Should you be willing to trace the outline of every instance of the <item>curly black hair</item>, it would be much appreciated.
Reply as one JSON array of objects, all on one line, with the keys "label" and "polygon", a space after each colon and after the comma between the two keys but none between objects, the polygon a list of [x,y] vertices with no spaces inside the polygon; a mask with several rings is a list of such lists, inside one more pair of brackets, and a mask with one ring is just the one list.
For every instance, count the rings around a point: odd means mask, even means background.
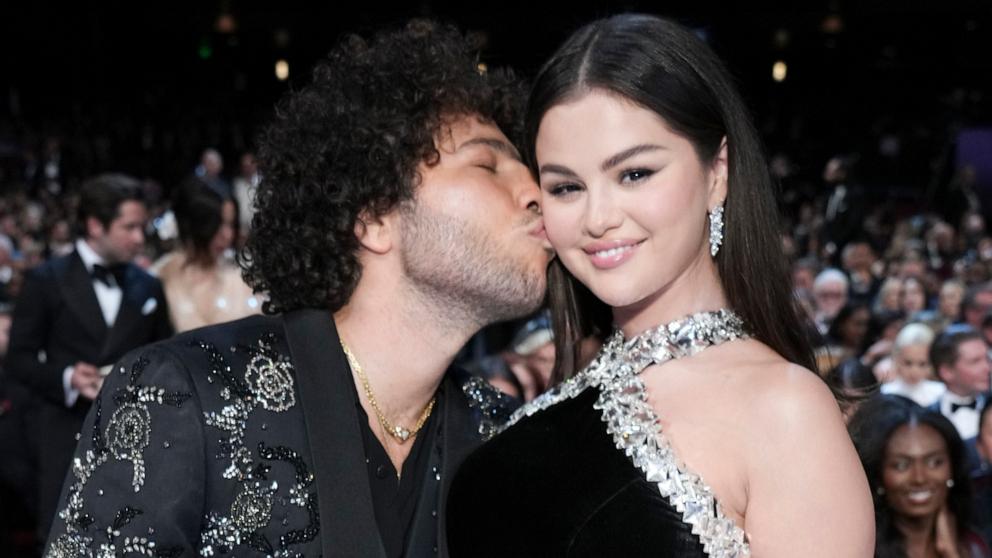
[{"label": "curly black hair", "polygon": [[451,26],[425,20],[413,20],[399,30],[381,31],[367,40],[355,35],[346,36],[313,71],[312,82],[299,90],[288,93],[277,105],[274,120],[260,133],[258,154],[261,176],[250,234],[240,260],[245,280],[258,292],[267,292],[266,314],[305,308],[338,309],[348,301],[362,273],[357,254],[359,245],[353,229],[360,214],[365,211],[380,217],[412,197],[420,179],[417,168],[420,163],[436,164],[440,157],[434,142],[451,118],[474,116],[499,126],[512,141],[520,137],[525,89],[510,71],[481,72],[478,55],[482,41]]}]

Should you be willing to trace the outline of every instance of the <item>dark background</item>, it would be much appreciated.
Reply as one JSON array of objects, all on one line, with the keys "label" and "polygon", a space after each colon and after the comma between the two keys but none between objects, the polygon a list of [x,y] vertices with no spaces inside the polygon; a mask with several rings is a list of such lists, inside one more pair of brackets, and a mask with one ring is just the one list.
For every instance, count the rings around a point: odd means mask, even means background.
[{"label": "dark background", "polygon": [[[697,30],[727,61],[757,119],[770,154],[787,153],[801,174],[816,177],[830,154],[853,152],[861,157],[866,181],[885,191],[918,193],[950,179],[957,155],[955,142],[962,129],[988,126],[992,118],[988,85],[992,71],[992,1],[968,0],[925,2],[818,1],[799,3],[681,1],[572,3],[555,10],[540,2],[520,3],[418,1],[394,5],[382,2],[264,3],[210,0],[199,2],[62,3],[45,1],[5,3],[0,30],[3,75],[0,79],[0,158],[38,147],[47,136],[58,137],[79,175],[109,169],[122,170],[171,184],[190,171],[203,147],[217,146],[225,156],[228,172],[234,172],[238,153],[251,148],[253,138],[282,92],[305,83],[309,69],[345,31],[364,32],[414,16],[433,16],[486,35],[485,62],[491,66],[510,65],[529,76],[572,30],[593,18],[627,10],[671,16]],[[770,69],[777,59],[789,64],[786,81],[773,82]],[[290,77],[285,83],[275,78],[274,65],[279,58],[289,61]],[[234,25],[226,30],[221,22],[226,14]]]}]

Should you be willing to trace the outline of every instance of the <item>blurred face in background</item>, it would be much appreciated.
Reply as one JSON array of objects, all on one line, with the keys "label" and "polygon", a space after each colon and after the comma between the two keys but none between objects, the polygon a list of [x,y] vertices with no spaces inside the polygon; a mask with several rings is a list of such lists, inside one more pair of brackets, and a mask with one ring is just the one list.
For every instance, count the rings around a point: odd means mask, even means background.
[{"label": "blurred face in background", "polygon": [[901,296],[901,308],[907,315],[911,315],[926,308],[926,295],[922,283],[914,278],[910,278],[903,281]]},{"label": "blurred face in background", "polygon": [[964,320],[970,325],[976,328],[981,328],[985,316],[992,308],[992,291],[980,291],[975,294],[972,304],[964,308]]},{"label": "blurred face in background", "polygon": [[98,219],[91,217],[87,219],[87,242],[108,264],[130,262],[141,252],[144,246],[144,230],[147,219],[147,210],[141,202],[129,200],[120,204],[117,215],[108,225],[104,226]]},{"label": "blurred face in background", "polygon": [[961,396],[973,396],[989,390],[989,380],[990,368],[985,340],[977,339],[970,339],[959,343],[957,353],[957,358],[951,366],[943,365],[940,370],[940,377],[945,383],[950,391]]},{"label": "blurred face in background", "polygon": [[875,258],[872,250],[869,244],[862,242],[851,244],[846,247],[843,254],[844,258],[843,265],[846,270],[851,273],[869,274]]},{"label": "blurred face in background", "polygon": [[233,200],[224,200],[221,212],[221,223],[211,242],[210,247],[211,253],[215,259],[220,257],[224,252],[232,246],[235,236],[236,214],[236,208]]},{"label": "blurred face in background", "polygon": [[883,460],[882,481],[887,503],[895,515],[908,519],[922,519],[935,516],[946,503],[948,492],[947,482],[952,476],[952,466],[946,442],[937,430],[927,424],[906,424],[896,429],[889,439]]},{"label": "blurred face in background", "polygon": [[814,288],[813,295],[816,306],[817,312],[827,319],[832,319],[847,302],[847,289],[845,283],[838,281],[827,281],[822,283]]},{"label": "blurred face in background", "polygon": [[811,268],[797,265],[793,269],[793,287],[798,290],[802,290],[808,293],[812,293],[815,274]]},{"label": "blurred face in background", "polygon": [[900,302],[902,290],[902,282],[894,278],[889,278],[884,281],[878,293],[878,304],[881,310],[896,311],[900,310]]},{"label": "blurred face in background", "polygon": [[868,309],[864,307],[858,307],[840,326],[841,343],[845,346],[856,350],[860,348],[863,343],[868,330],[870,317],[870,313]]},{"label": "blurred face in background", "polygon": [[964,296],[964,289],[959,283],[949,282],[943,285],[940,291],[938,302],[938,306],[940,314],[945,317],[951,319],[956,319],[960,313],[961,304]]},{"label": "blurred face in background", "polygon": [[929,361],[929,346],[925,344],[915,344],[899,348],[894,351],[892,357],[895,374],[909,384],[915,384],[929,378],[931,374],[931,365]]}]

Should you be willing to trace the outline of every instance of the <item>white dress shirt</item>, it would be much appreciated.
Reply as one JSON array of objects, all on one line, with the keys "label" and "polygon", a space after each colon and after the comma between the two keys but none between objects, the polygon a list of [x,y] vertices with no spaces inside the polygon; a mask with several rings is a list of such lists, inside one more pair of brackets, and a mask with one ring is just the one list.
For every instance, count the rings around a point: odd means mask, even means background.
[{"label": "white dress shirt", "polygon": [[[952,422],[963,440],[976,437],[978,433],[980,413],[986,401],[985,395],[979,395],[975,397],[966,397],[947,391],[940,400],[940,412]],[[975,408],[961,407],[957,408],[954,413],[951,413],[951,404],[967,404],[976,401]]]}]

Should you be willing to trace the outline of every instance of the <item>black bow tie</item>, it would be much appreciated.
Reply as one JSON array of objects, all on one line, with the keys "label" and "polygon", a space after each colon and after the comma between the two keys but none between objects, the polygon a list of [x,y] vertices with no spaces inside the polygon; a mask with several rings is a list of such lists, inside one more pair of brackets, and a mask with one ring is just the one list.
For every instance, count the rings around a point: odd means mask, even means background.
[{"label": "black bow tie", "polygon": [[[109,266],[105,266],[100,264],[94,264],[90,273],[93,278],[103,283],[109,287],[123,287],[126,268],[125,264],[117,264]],[[110,282],[113,277],[113,283]]]},{"label": "black bow tie", "polygon": [[973,410],[977,410],[977,400],[973,400],[969,403],[950,403],[950,411],[953,415],[958,409],[965,408],[969,408]]}]

